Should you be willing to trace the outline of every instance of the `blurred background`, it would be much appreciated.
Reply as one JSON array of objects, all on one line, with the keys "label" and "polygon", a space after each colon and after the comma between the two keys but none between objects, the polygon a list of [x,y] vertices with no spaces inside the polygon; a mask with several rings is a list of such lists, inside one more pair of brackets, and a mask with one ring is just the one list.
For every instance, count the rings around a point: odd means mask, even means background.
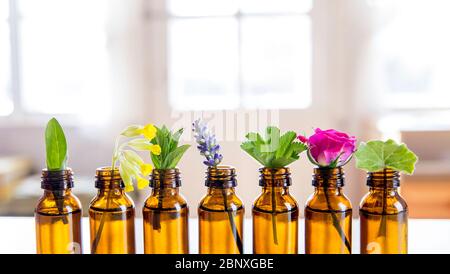
[{"label": "blurred background", "polygon": [[[40,170],[45,167],[44,129],[49,118],[56,116],[65,128],[69,146],[69,164],[75,172],[75,194],[81,199],[86,213],[91,198],[95,195],[94,180],[95,168],[110,164],[115,136],[127,125],[151,123],[186,128],[183,142],[193,144],[189,124],[197,117],[203,117],[213,124],[223,147],[224,163],[236,166],[238,173],[238,193],[245,202],[249,215],[252,201],[259,193],[257,163],[239,149],[239,145],[247,130],[260,130],[272,122],[284,129],[310,135],[314,127],[333,128],[348,132],[362,140],[390,138],[405,142],[420,158],[415,174],[402,179],[402,194],[407,200],[412,218],[450,218],[450,38],[448,34],[450,2],[444,0],[110,0],[0,0],[0,216],[32,216],[34,207],[40,195]],[[179,164],[183,180],[182,192],[190,204],[192,217],[196,215],[196,206],[205,192],[202,159],[193,146]],[[293,179],[292,193],[302,207],[313,190],[311,183],[312,167],[304,156],[291,166]],[[361,198],[367,190],[364,172],[356,170],[352,161],[346,168],[346,192],[356,209]],[[138,209],[148,194],[148,189],[132,193]]]}]

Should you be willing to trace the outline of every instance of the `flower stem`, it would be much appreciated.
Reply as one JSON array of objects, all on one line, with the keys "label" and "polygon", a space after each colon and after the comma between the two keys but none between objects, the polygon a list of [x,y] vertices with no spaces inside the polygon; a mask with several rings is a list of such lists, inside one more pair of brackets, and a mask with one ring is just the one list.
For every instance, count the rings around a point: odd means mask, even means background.
[{"label": "flower stem", "polygon": [[239,251],[239,254],[243,254],[243,246],[241,238],[241,236],[240,236],[235,223],[233,211],[229,211],[228,209],[227,202],[227,197],[225,189],[222,189],[222,193],[224,200],[224,208],[228,215],[232,232],[234,238]]},{"label": "flower stem", "polygon": [[327,183],[325,183],[324,186],[325,196],[328,209],[329,210],[332,217],[332,221],[333,225],[337,231],[340,237],[344,243],[348,252],[351,253],[351,245],[345,234],[345,233],[340,225],[340,223],[334,211],[332,210],[331,205],[328,194],[328,190]]},{"label": "flower stem", "polygon": [[55,200],[56,205],[58,210],[59,215],[63,215],[61,216],[63,224],[68,224],[68,221],[67,216],[64,215],[64,191],[58,190],[52,191],[52,193]]},{"label": "flower stem", "polygon": [[272,185],[272,224],[273,236],[274,244],[277,245],[278,245],[277,229],[276,218],[276,202],[275,191],[275,187],[276,186]]},{"label": "flower stem", "polygon": [[154,230],[156,230],[160,231],[161,229],[161,211],[163,204],[163,183],[165,182],[164,173],[162,175],[162,180],[160,179],[159,191],[158,200],[158,208],[153,214],[153,218],[152,225]]},{"label": "flower stem", "polygon": [[385,237],[386,235],[386,220],[387,202],[387,194],[388,190],[387,189],[387,185],[386,170],[384,170],[384,174],[383,176],[384,182],[383,201],[382,208],[383,206],[382,212],[380,226],[378,232],[378,237],[382,237],[381,236]]},{"label": "flower stem", "polygon": [[[110,190],[108,193],[107,198],[106,209],[102,214],[102,215],[98,229],[95,237],[92,243],[91,250],[91,254],[96,254],[97,250],[99,244],[106,219],[110,205],[111,201],[111,195],[112,191]],[[116,157],[118,144],[118,139],[117,137],[115,144],[115,148],[113,154],[111,168],[111,176],[110,183],[112,186],[114,176],[115,168]]]}]

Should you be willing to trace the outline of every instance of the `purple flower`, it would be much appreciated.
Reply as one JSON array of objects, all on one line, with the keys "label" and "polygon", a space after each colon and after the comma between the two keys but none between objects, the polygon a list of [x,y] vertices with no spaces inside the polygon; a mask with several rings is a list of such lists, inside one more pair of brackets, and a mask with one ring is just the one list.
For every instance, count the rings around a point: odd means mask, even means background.
[{"label": "purple flower", "polygon": [[322,167],[333,167],[345,165],[356,149],[356,139],[354,136],[350,136],[345,133],[334,130],[335,129],[323,130],[316,128],[314,134],[307,139],[307,143],[309,147],[309,155],[312,162]]},{"label": "purple flower", "polygon": [[222,161],[223,157],[220,153],[219,155],[220,146],[217,143],[215,135],[210,132],[206,125],[202,120],[198,119],[192,125],[192,129],[194,133],[194,137],[198,145],[197,147],[200,152],[206,159],[203,163],[208,166],[217,166]]}]

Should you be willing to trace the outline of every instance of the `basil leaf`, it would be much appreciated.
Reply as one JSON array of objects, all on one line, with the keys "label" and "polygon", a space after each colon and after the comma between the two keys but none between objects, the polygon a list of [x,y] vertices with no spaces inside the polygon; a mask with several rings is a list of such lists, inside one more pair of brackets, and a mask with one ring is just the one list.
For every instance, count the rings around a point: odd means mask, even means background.
[{"label": "basil leaf", "polygon": [[175,168],[181,158],[190,146],[191,145],[181,145],[183,146],[178,147],[168,154],[164,161],[162,165],[166,169],[168,169]]},{"label": "basil leaf", "polygon": [[46,157],[47,169],[51,171],[62,170],[66,168],[67,156],[67,144],[63,129],[59,123],[54,117],[48,123],[46,127],[45,133],[46,153]]}]

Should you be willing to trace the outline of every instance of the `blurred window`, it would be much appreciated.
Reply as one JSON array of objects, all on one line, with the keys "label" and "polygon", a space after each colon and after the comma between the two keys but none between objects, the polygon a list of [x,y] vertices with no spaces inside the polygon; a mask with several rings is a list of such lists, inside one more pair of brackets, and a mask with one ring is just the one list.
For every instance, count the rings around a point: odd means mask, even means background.
[{"label": "blurred window", "polygon": [[313,0],[167,0],[167,8],[169,16],[168,39],[168,73],[169,97],[171,105],[178,110],[203,110],[243,108],[307,108],[311,103],[311,31],[310,12]]},{"label": "blurred window", "polygon": [[[61,114],[81,114],[86,111],[90,102],[101,99],[107,90],[106,86],[107,60],[105,23],[107,11],[106,6],[108,0],[98,0],[94,1],[86,0],[0,0],[0,99],[0,115],[9,115],[14,110],[22,113]],[[4,17],[10,17],[7,22]],[[13,57],[9,61],[8,56]]]},{"label": "blurred window", "polygon": [[10,36],[8,20],[9,14],[9,2],[5,0],[0,0],[0,116],[5,116],[11,114],[14,110],[11,96],[10,81],[10,42]]},{"label": "blurred window", "polygon": [[377,35],[375,41],[377,53],[378,70],[381,78],[380,87],[384,94],[383,104],[390,108],[428,109],[445,108],[450,108],[450,36],[446,35],[450,21],[448,13],[450,9],[450,1],[436,0],[397,0],[393,1],[382,1],[383,18],[387,20],[383,28]]}]

